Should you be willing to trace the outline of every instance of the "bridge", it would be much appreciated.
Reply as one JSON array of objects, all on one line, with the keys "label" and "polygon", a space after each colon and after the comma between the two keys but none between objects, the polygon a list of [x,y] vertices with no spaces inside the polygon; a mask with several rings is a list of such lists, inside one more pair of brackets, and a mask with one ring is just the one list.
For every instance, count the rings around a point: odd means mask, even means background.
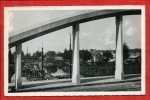
[{"label": "bridge", "polygon": [[79,25],[82,23],[99,19],[107,18],[111,17],[115,17],[116,19],[116,58],[115,75],[115,79],[123,80],[124,79],[123,62],[123,51],[122,28],[123,16],[130,15],[139,15],[141,14],[141,10],[139,9],[130,9],[126,10],[102,10],[98,11],[88,12],[82,14],[72,16],[67,18],[55,20],[56,21],[52,21],[46,24],[20,33],[17,33],[17,35],[10,37],[9,38],[9,48],[16,47],[15,73],[15,89],[17,90],[21,88],[22,87],[21,74],[21,62],[22,56],[21,58],[22,47],[22,43],[44,35],[67,27],[72,26],[73,47],[73,58],[72,64],[73,62],[72,80],[71,82],[76,85],[79,85],[80,83],[80,71],[79,50],[79,43],[80,45],[79,39],[80,29]]}]

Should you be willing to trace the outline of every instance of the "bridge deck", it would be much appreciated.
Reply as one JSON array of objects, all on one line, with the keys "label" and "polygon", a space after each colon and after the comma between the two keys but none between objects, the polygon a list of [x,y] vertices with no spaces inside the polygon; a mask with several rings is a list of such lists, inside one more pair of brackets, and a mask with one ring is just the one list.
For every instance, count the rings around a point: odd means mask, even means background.
[{"label": "bridge deck", "polygon": [[[45,81],[29,82],[23,83],[23,88],[19,90],[19,92],[23,92],[27,91],[25,92],[29,91],[27,92],[31,91],[29,92],[36,91],[43,91],[50,90],[52,91],[58,89],[73,87],[82,86],[90,86],[97,85],[112,84],[122,83],[129,82],[134,82],[141,81],[141,77],[140,74],[128,74],[130,75],[125,75],[125,80],[120,80],[114,79],[114,76],[105,76],[95,77],[91,77],[81,78],[81,84],[79,85],[75,85],[71,83],[71,79],[65,79],[53,80]],[[14,89],[14,84],[10,84],[9,88],[10,88],[10,91],[8,92],[14,92],[12,91],[11,90],[13,87]]]}]

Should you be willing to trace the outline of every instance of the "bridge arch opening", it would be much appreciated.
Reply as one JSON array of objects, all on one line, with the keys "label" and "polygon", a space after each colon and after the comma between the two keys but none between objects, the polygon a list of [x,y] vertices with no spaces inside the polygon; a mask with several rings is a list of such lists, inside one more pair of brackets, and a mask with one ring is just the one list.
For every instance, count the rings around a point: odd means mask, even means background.
[{"label": "bridge arch opening", "polygon": [[[22,80],[22,82],[40,81],[43,80],[60,79],[64,79],[71,78],[72,64],[72,27],[68,27],[45,35],[31,40],[27,42],[22,43],[22,65],[21,69],[22,75],[21,74]],[[15,57],[14,55],[16,54],[16,50],[14,47],[10,49],[12,51],[13,55],[10,56]],[[15,82],[15,76],[14,74],[11,78],[10,82],[13,83]],[[43,67],[42,65],[42,47],[43,49]],[[43,79],[42,72],[42,66],[45,75]],[[16,68],[15,67],[15,58],[13,62],[14,64],[13,68]],[[13,69],[14,71],[13,75],[14,73],[15,74],[15,69]]]},{"label": "bridge arch opening", "polygon": [[[80,50],[83,52],[87,52],[87,55],[89,56],[84,55],[83,56],[80,62],[80,66],[81,72],[80,71],[81,76],[86,77],[106,76],[107,76],[116,74],[115,73],[115,59],[113,55],[115,50],[116,32],[115,17],[111,17],[109,18],[101,19],[88,22],[80,24]],[[109,60],[114,60],[111,62],[109,62]],[[85,56],[87,59],[84,59],[84,57]],[[107,55],[108,53],[108,57]],[[88,54],[89,52],[89,55]]]}]

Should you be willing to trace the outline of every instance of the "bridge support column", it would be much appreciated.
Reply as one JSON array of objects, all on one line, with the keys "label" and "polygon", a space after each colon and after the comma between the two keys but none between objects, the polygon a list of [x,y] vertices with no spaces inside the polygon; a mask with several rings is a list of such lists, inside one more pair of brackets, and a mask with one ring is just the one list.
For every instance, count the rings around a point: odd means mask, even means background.
[{"label": "bridge support column", "polygon": [[116,16],[116,63],[115,68],[116,66],[115,71],[115,79],[119,79],[122,80],[124,75],[123,62],[123,47],[122,32],[122,16]]},{"label": "bridge support column", "polygon": [[15,64],[16,62],[15,67],[15,88],[16,90],[20,89],[22,85],[21,74],[21,61],[22,57],[21,59],[22,48],[22,44],[20,42],[18,45],[17,43],[16,50],[16,57],[15,61],[16,59]]},{"label": "bridge support column", "polygon": [[79,60],[80,62],[79,55],[79,24],[75,24],[74,26],[73,24],[73,64],[72,79],[72,83],[76,84],[76,85],[80,84],[80,65]]}]

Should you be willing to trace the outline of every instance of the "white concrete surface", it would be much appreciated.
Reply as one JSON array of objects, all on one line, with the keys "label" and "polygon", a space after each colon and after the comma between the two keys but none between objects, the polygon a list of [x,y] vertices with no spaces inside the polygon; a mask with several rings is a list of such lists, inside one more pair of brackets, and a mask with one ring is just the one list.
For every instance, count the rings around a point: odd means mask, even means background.
[{"label": "white concrete surface", "polygon": [[117,16],[116,19],[116,64],[115,68],[116,66],[115,75],[115,79],[119,79],[122,80],[124,75],[123,66],[123,47],[122,32],[122,16]]},{"label": "white concrete surface", "polygon": [[22,44],[20,43],[18,43],[16,47],[16,65],[15,74],[16,72],[15,79],[15,88],[17,91],[20,87],[21,89],[22,84],[21,75],[21,58],[22,60],[21,56],[22,48]]},{"label": "white concrete surface", "polygon": [[72,79],[72,83],[78,85],[76,84],[80,84],[80,65],[79,58],[80,60],[79,55],[79,24],[75,24],[74,26],[73,24],[73,64]]}]

